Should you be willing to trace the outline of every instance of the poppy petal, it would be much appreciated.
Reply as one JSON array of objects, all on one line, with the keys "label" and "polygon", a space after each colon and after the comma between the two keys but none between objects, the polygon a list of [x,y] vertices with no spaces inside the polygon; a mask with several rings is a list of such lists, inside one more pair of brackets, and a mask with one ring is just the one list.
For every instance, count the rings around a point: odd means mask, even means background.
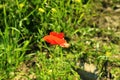
[{"label": "poppy petal", "polygon": [[46,42],[47,42],[51,44],[57,44],[50,35],[48,35],[43,38]]},{"label": "poppy petal", "polygon": [[47,42],[51,44],[60,44],[58,45],[65,43],[66,41],[66,40],[58,38],[58,37],[52,35],[48,35],[43,38],[46,42]]},{"label": "poppy petal", "polygon": [[54,32],[50,32],[50,35],[52,35],[62,39],[64,38],[64,33],[60,33]]},{"label": "poppy petal", "polygon": [[46,42],[51,44],[54,45],[60,45],[62,47],[67,48],[71,45],[69,44],[68,44],[64,38],[64,33],[50,32],[50,35],[48,35],[43,38]]}]

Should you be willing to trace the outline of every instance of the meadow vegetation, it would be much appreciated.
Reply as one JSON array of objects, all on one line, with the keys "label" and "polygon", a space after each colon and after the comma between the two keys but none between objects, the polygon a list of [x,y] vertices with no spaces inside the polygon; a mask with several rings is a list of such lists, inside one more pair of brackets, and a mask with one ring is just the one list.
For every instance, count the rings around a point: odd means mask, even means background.
[{"label": "meadow vegetation", "polygon": [[[102,80],[109,79],[116,80],[120,80],[120,23],[119,19],[120,19],[119,15],[120,11],[120,1],[118,0],[61,0],[0,0],[0,80],[83,80],[97,80],[95,79]],[[63,48],[58,45],[51,45],[45,42],[43,39],[44,36],[50,34],[48,33],[52,31],[59,32],[64,32],[66,41],[70,44],[70,48]]]}]

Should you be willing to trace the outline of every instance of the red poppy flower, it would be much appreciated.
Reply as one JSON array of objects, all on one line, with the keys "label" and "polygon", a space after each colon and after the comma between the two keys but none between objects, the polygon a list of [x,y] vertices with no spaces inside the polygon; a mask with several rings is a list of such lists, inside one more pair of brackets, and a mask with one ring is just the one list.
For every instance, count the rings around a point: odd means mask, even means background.
[{"label": "red poppy flower", "polygon": [[43,39],[47,42],[53,45],[60,45],[62,47],[67,47],[65,48],[69,47],[69,45],[64,38],[64,33],[50,32],[50,35],[46,35]]}]

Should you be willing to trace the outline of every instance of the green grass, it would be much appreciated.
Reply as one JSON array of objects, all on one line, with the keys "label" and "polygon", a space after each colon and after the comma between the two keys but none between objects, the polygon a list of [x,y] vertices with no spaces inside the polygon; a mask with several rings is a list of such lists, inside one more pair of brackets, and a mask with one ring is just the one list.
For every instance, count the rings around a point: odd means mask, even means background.
[{"label": "green grass", "polygon": [[[113,35],[117,33],[116,32],[98,27],[93,23],[89,22],[91,18],[99,14],[95,11],[93,6],[94,2],[91,0],[60,0],[62,1],[56,0],[20,0],[1,0],[0,3],[0,80],[21,80],[19,79],[29,80],[80,80],[82,76],[81,77],[75,69],[83,69],[79,62],[94,64],[98,70],[98,74],[97,74],[100,79],[107,76],[110,73],[114,79],[114,80],[118,80],[120,76],[117,75],[120,73],[120,69],[115,65],[120,65],[120,58],[119,60],[120,54],[120,45],[120,38],[119,36],[115,36]],[[50,31],[63,32],[64,32],[65,36],[65,38],[70,45],[70,47],[68,48],[63,48],[57,45],[52,46],[46,43],[43,39],[45,35],[49,34]],[[112,38],[113,39],[108,41],[104,41],[100,38],[104,39],[104,36],[112,36]],[[105,67],[109,67],[113,70],[107,71],[109,70]],[[116,40],[117,44],[112,41],[113,40]],[[99,34],[101,35],[99,39]],[[116,71],[117,69],[118,73]]]}]

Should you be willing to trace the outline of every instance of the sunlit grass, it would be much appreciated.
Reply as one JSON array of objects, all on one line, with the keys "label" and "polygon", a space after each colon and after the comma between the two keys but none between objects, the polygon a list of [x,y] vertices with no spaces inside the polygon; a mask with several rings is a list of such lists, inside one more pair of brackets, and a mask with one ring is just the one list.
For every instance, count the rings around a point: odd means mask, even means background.
[{"label": "sunlit grass", "polygon": [[[71,0],[63,1],[65,0],[60,1],[41,0],[40,1],[36,0],[32,1],[24,0],[9,0],[7,1],[0,1],[0,57],[0,80],[19,80],[17,79],[32,80],[36,79],[39,80],[80,80],[82,76],[78,74],[77,69],[81,69],[84,70],[83,66],[81,65],[84,63],[94,64],[96,66],[98,74],[94,74],[97,75],[100,79],[105,76],[106,76],[108,71],[106,71],[106,65],[107,67],[111,63],[116,66],[120,64],[119,62],[120,60],[118,57],[120,57],[119,52],[120,54],[119,45],[119,36],[114,36],[115,32],[110,30],[104,29],[102,29],[89,22],[93,16],[98,15],[97,12],[95,13],[92,0]],[[63,48],[58,45],[51,45],[45,42],[43,39],[44,36],[49,34],[50,31],[62,32],[65,34],[65,38],[70,45],[70,47],[68,48]],[[116,71],[117,69],[119,72],[119,68],[114,68],[116,69],[110,70],[110,72],[115,79],[119,79],[119,75],[118,77]],[[113,43],[112,40],[104,40],[105,36],[112,36],[113,41],[115,37],[115,39],[118,44]]]}]

